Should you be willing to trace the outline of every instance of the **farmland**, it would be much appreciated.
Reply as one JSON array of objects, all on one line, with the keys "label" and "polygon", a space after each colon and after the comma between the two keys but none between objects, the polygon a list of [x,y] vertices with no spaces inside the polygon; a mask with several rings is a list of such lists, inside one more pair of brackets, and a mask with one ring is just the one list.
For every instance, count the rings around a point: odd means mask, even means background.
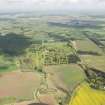
[{"label": "farmland", "polygon": [[[40,78],[39,78],[38,74],[28,73],[22,73],[18,71],[16,72],[3,73],[1,77],[0,78],[0,100],[1,98],[0,103],[1,105],[4,104],[8,104],[9,102],[11,103],[16,102],[23,100],[29,100],[33,98],[33,96],[32,92],[34,91],[35,87],[38,87],[39,85]],[[13,102],[10,101],[12,100],[9,100],[10,99],[14,99]],[[8,83],[8,87],[7,89],[7,85]],[[8,101],[6,101],[7,99],[8,99]]]},{"label": "farmland", "polygon": [[[94,18],[90,16],[86,17],[66,16],[37,16],[35,15],[31,16],[27,16],[15,15],[17,16],[12,16],[5,18],[0,17],[0,25],[1,23],[0,30],[0,105],[10,104],[15,103],[18,105],[22,102],[29,102],[31,101],[35,103],[44,103],[50,105],[81,105],[81,100],[83,100],[84,105],[88,105],[86,104],[93,105],[104,105],[105,91],[104,86],[105,88],[105,82],[104,84],[105,77],[104,75],[105,71],[105,37],[104,33],[105,25],[105,18],[97,17]],[[89,97],[93,98],[92,101]]]},{"label": "farmland", "polygon": [[88,84],[84,83],[79,86],[77,88],[73,94],[71,101],[69,105],[81,105],[81,100],[83,105],[89,105],[87,104],[92,105],[104,105],[105,96],[105,92],[101,91],[98,91],[93,89],[88,86]]}]

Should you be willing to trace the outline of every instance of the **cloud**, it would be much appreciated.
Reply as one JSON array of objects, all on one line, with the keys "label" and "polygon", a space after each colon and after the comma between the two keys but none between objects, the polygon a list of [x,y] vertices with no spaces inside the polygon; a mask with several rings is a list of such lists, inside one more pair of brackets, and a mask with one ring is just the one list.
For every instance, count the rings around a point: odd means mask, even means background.
[{"label": "cloud", "polygon": [[48,10],[65,9],[80,10],[78,9],[82,10],[80,9],[86,10],[91,9],[98,10],[96,9],[102,10],[100,9],[105,9],[105,0],[0,0],[0,12],[7,11],[22,11],[37,10]]}]

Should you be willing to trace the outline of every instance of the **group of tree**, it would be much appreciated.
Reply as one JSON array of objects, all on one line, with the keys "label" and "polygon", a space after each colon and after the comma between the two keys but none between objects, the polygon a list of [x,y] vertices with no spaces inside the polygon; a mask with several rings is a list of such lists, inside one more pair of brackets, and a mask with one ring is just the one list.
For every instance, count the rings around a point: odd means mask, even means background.
[{"label": "group of tree", "polygon": [[34,48],[32,45],[32,48],[28,48],[28,50],[26,52],[25,56],[20,57],[19,61],[21,69],[24,70],[26,70],[26,68],[29,70],[36,70],[41,71],[43,68],[43,66],[48,65],[55,65],[64,64],[77,63],[78,59],[79,61],[78,57],[75,56],[72,52],[70,47],[66,45],[61,47],[62,46],[57,45],[59,46],[50,46],[50,44],[46,46],[45,44],[45,46],[39,45],[36,48],[36,44]]}]

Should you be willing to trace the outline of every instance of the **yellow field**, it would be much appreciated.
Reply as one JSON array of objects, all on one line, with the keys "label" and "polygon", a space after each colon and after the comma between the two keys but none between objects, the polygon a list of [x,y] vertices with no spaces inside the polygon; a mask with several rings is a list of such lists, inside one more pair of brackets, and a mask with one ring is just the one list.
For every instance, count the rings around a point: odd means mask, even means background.
[{"label": "yellow field", "polygon": [[90,88],[88,84],[87,83],[83,83],[82,85],[77,88],[73,94],[72,98],[71,96],[71,100],[69,104],[70,105],[105,105],[105,92],[100,90],[97,90]]}]

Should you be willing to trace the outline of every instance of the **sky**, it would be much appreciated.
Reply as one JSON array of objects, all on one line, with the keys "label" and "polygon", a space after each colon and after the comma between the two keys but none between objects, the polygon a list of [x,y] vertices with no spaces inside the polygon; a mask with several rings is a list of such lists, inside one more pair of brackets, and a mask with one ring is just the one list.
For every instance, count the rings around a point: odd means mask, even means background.
[{"label": "sky", "polygon": [[35,11],[39,10],[43,11],[56,10],[65,10],[80,11],[104,11],[105,9],[105,0],[0,0],[0,13],[6,12],[9,11]]}]

